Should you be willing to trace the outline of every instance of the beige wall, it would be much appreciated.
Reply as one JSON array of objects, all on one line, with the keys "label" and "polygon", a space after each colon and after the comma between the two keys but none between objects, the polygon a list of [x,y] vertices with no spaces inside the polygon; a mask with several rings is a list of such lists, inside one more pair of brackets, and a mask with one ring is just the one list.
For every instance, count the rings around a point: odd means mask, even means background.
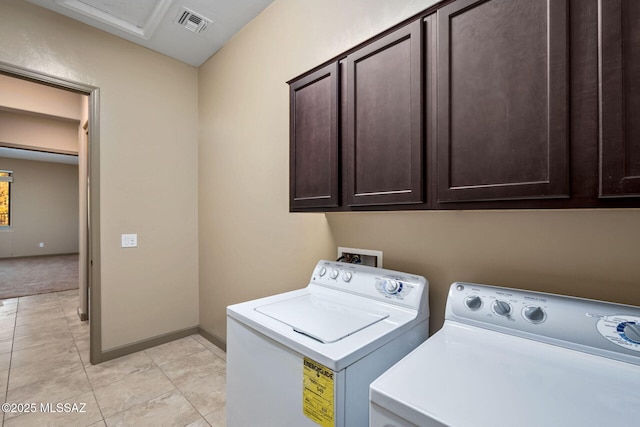
[{"label": "beige wall", "polygon": [[[20,0],[1,0],[0,5],[0,61],[100,88],[100,174],[102,351],[105,351],[152,337],[198,325],[197,216],[197,101],[198,95],[197,69],[57,14]],[[120,249],[121,233],[138,233],[138,248]]]},{"label": "beige wall", "polygon": [[434,1],[322,1],[276,0],[199,69],[200,141],[199,145],[200,281],[200,323],[202,328],[221,339],[226,337],[226,305],[305,286],[316,262],[322,258],[335,258],[335,236],[323,214],[292,214],[288,212],[289,101],[286,81],[396,23],[420,11]]},{"label": "beige wall", "polygon": [[[0,258],[9,257],[57,254],[78,253],[78,166],[74,165],[4,158],[0,157],[0,169],[13,171],[14,181],[11,185],[11,228],[0,230]],[[39,247],[40,242],[44,243],[44,247]]]},{"label": "beige wall", "polygon": [[73,119],[80,121],[83,113],[83,109],[86,110],[86,97],[77,93],[66,91],[25,80],[16,79],[12,77],[0,74],[0,106],[7,107],[18,110],[27,111],[59,117]]},{"label": "beige wall", "polygon": [[6,111],[0,110],[0,144],[4,143],[55,150],[59,150],[77,153],[79,148],[78,139],[78,135],[79,121],[53,118],[37,114],[26,114],[22,112]]},{"label": "beige wall", "polygon": [[328,221],[338,244],[342,246],[369,247],[383,250],[385,267],[408,271],[423,275],[430,280],[431,316],[432,333],[442,326],[447,291],[453,281],[466,281],[579,296],[636,305],[640,305],[640,287],[637,282],[640,275],[640,210],[617,210],[495,211],[461,211],[348,214],[327,214]]},{"label": "beige wall", "polygon": [[219,337],[225,336],[225,305],[304,286],[316,259],[335,257],[335,245],[383,250],[385,267],[425,275],[431,282],[432,332],[442,325],[447,288],[456,279],[562,293],[640,305],[640,246],[640,210],[411,212],[318,214],[288,214],[288,87],[286,81],[436,2],[426,0],[397,2],[381,0],[321,1],[277,0],[200,68],[200,312],[202,327]]}]

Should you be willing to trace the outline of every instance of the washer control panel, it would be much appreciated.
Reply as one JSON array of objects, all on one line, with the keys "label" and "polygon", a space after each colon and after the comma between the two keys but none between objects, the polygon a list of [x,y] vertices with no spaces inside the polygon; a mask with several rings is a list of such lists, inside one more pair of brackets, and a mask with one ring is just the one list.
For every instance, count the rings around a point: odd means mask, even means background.
[{"label": "washer control panel", "polygon": [[611,316],[605,316],[600,318],[597,323],[597,331],[604,337],[616,345],[636,351],[640,352],[640,317],[623,315],[613,315]]},{"label": "washer control panel", "polygon": [[546,293],[462,282],[454,282],[450,288],[445,314],[445,319],[545,342],[609,357],[640,365],[640,307],[626,305]]},{"label": "washer control panel", "polygon": [[376,279],[376,287],[379,293],[385,297],[400,300],[404,299],[419,285],[411,282],[408,278],[396,275],[391,275],[384,277]]},{"label": "washer control panel", "polygon": [[321,261],[317,264],[311,279],[312,283],[376,299],[418,309],[428,298],[428,282],[424,277],[390,270],[355,264],[327,261]]},{"label": "washer control panel", "polygon": [[461,302],[461,307],[453,308],[464,317],[487,319],[493,319],[513,322],[523,320],[531,324],[540,324],[546,321],[548,299],[540,295],[517,295],[513,290],[492,288],[493,289],[480,288],[478,284],[456,283],[455,292],[464,294],[458,298]]}]

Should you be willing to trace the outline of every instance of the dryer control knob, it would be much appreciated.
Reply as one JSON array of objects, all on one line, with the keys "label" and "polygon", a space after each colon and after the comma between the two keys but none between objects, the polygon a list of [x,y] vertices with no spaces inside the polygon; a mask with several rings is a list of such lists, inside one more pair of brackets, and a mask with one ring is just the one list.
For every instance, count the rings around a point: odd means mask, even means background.
[{"label": "dryer control knob", "polygon": [[385,292],[389,294],[395,294],[400,291],[400,286],[399,282],[393,279],[386,279],[385,281],[384,288]]},{"label": "dryer control knob", "polygon": [[473,295],[466,298],[464,301],[465,304],[470,310],[475,311],[479,310],[482,306],[482,299],[478,296]]},{"label": "dryer control knob", "polygon": [[325,275],[326,273],[326,269],[325,267],[321,267],[318,271],[319,276],[321,277]]},{"label": "dryer control knob", "polygon": [[493,310],[496,314],[500,316],[507,317],[511,314],[511,307],[509,303],[504,301],[498,300],[496,300],[493,304],[492,306]]},{"label": "dryer control knob", "polygon": [[342,276],[343,281],[348,282],[352,279],[352,273],[350,272],[344,272]]},{"label": "dryer control knob", "polygon": [[330,276],[332,279],[336,279],[339,274],[339,273],[338,269],[334,269],[336,268],[332,269],[331,274],[330,272]]},{"label": "dryer control knob", "polygon": [[525,319],[532,323],[536,324],[541,323],[546,319],[546,315],[544,311],[541,307],[535,306],[528,306],[523,309],[523,315]]},{"label": "dryer control knob", "polygon": [[635,343],[640,344],[640,325],[638,324],[629,322],[625,325],[624,330],[624,334],[627,338]]}]

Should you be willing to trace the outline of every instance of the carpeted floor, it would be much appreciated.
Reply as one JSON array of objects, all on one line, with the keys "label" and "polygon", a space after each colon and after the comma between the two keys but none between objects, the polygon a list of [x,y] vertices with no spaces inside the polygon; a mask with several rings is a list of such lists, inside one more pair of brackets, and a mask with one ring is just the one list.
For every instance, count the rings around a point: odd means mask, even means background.
[{"label": "carpeted floor", "polygon": [[54,292],[79,288],[78,254],[60,255],[0,259],[0,299]]}]

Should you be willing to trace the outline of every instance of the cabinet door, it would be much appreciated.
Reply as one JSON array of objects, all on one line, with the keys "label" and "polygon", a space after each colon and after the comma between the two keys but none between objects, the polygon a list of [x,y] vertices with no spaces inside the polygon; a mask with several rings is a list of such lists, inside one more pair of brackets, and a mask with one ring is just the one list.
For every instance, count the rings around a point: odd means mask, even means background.
[{"label": "cabinet door", "polygon": [[569,197],[567,33],[567,0],[457,0],[438,11],[438,79],[437,202],[444,202]]},{"label": "cabinet door", "polygon": [[338,181],[338,64],[334,63],[290,84],[290,208],[334,207],[339,205]]},{"label": "cabinet door", "polygon": [[640,2],[636,0],[600,0],[600,74],[600,139],[601,154],[600,169],[600,197],[640,196]]},{"label": "cabinet door", "polygon": [[346,155],[347,204],[353,206],[418,203],[423,201],[422,86],[422,50],[421,21],[418,20],[347,56],[347,122],[345,139]]}]

